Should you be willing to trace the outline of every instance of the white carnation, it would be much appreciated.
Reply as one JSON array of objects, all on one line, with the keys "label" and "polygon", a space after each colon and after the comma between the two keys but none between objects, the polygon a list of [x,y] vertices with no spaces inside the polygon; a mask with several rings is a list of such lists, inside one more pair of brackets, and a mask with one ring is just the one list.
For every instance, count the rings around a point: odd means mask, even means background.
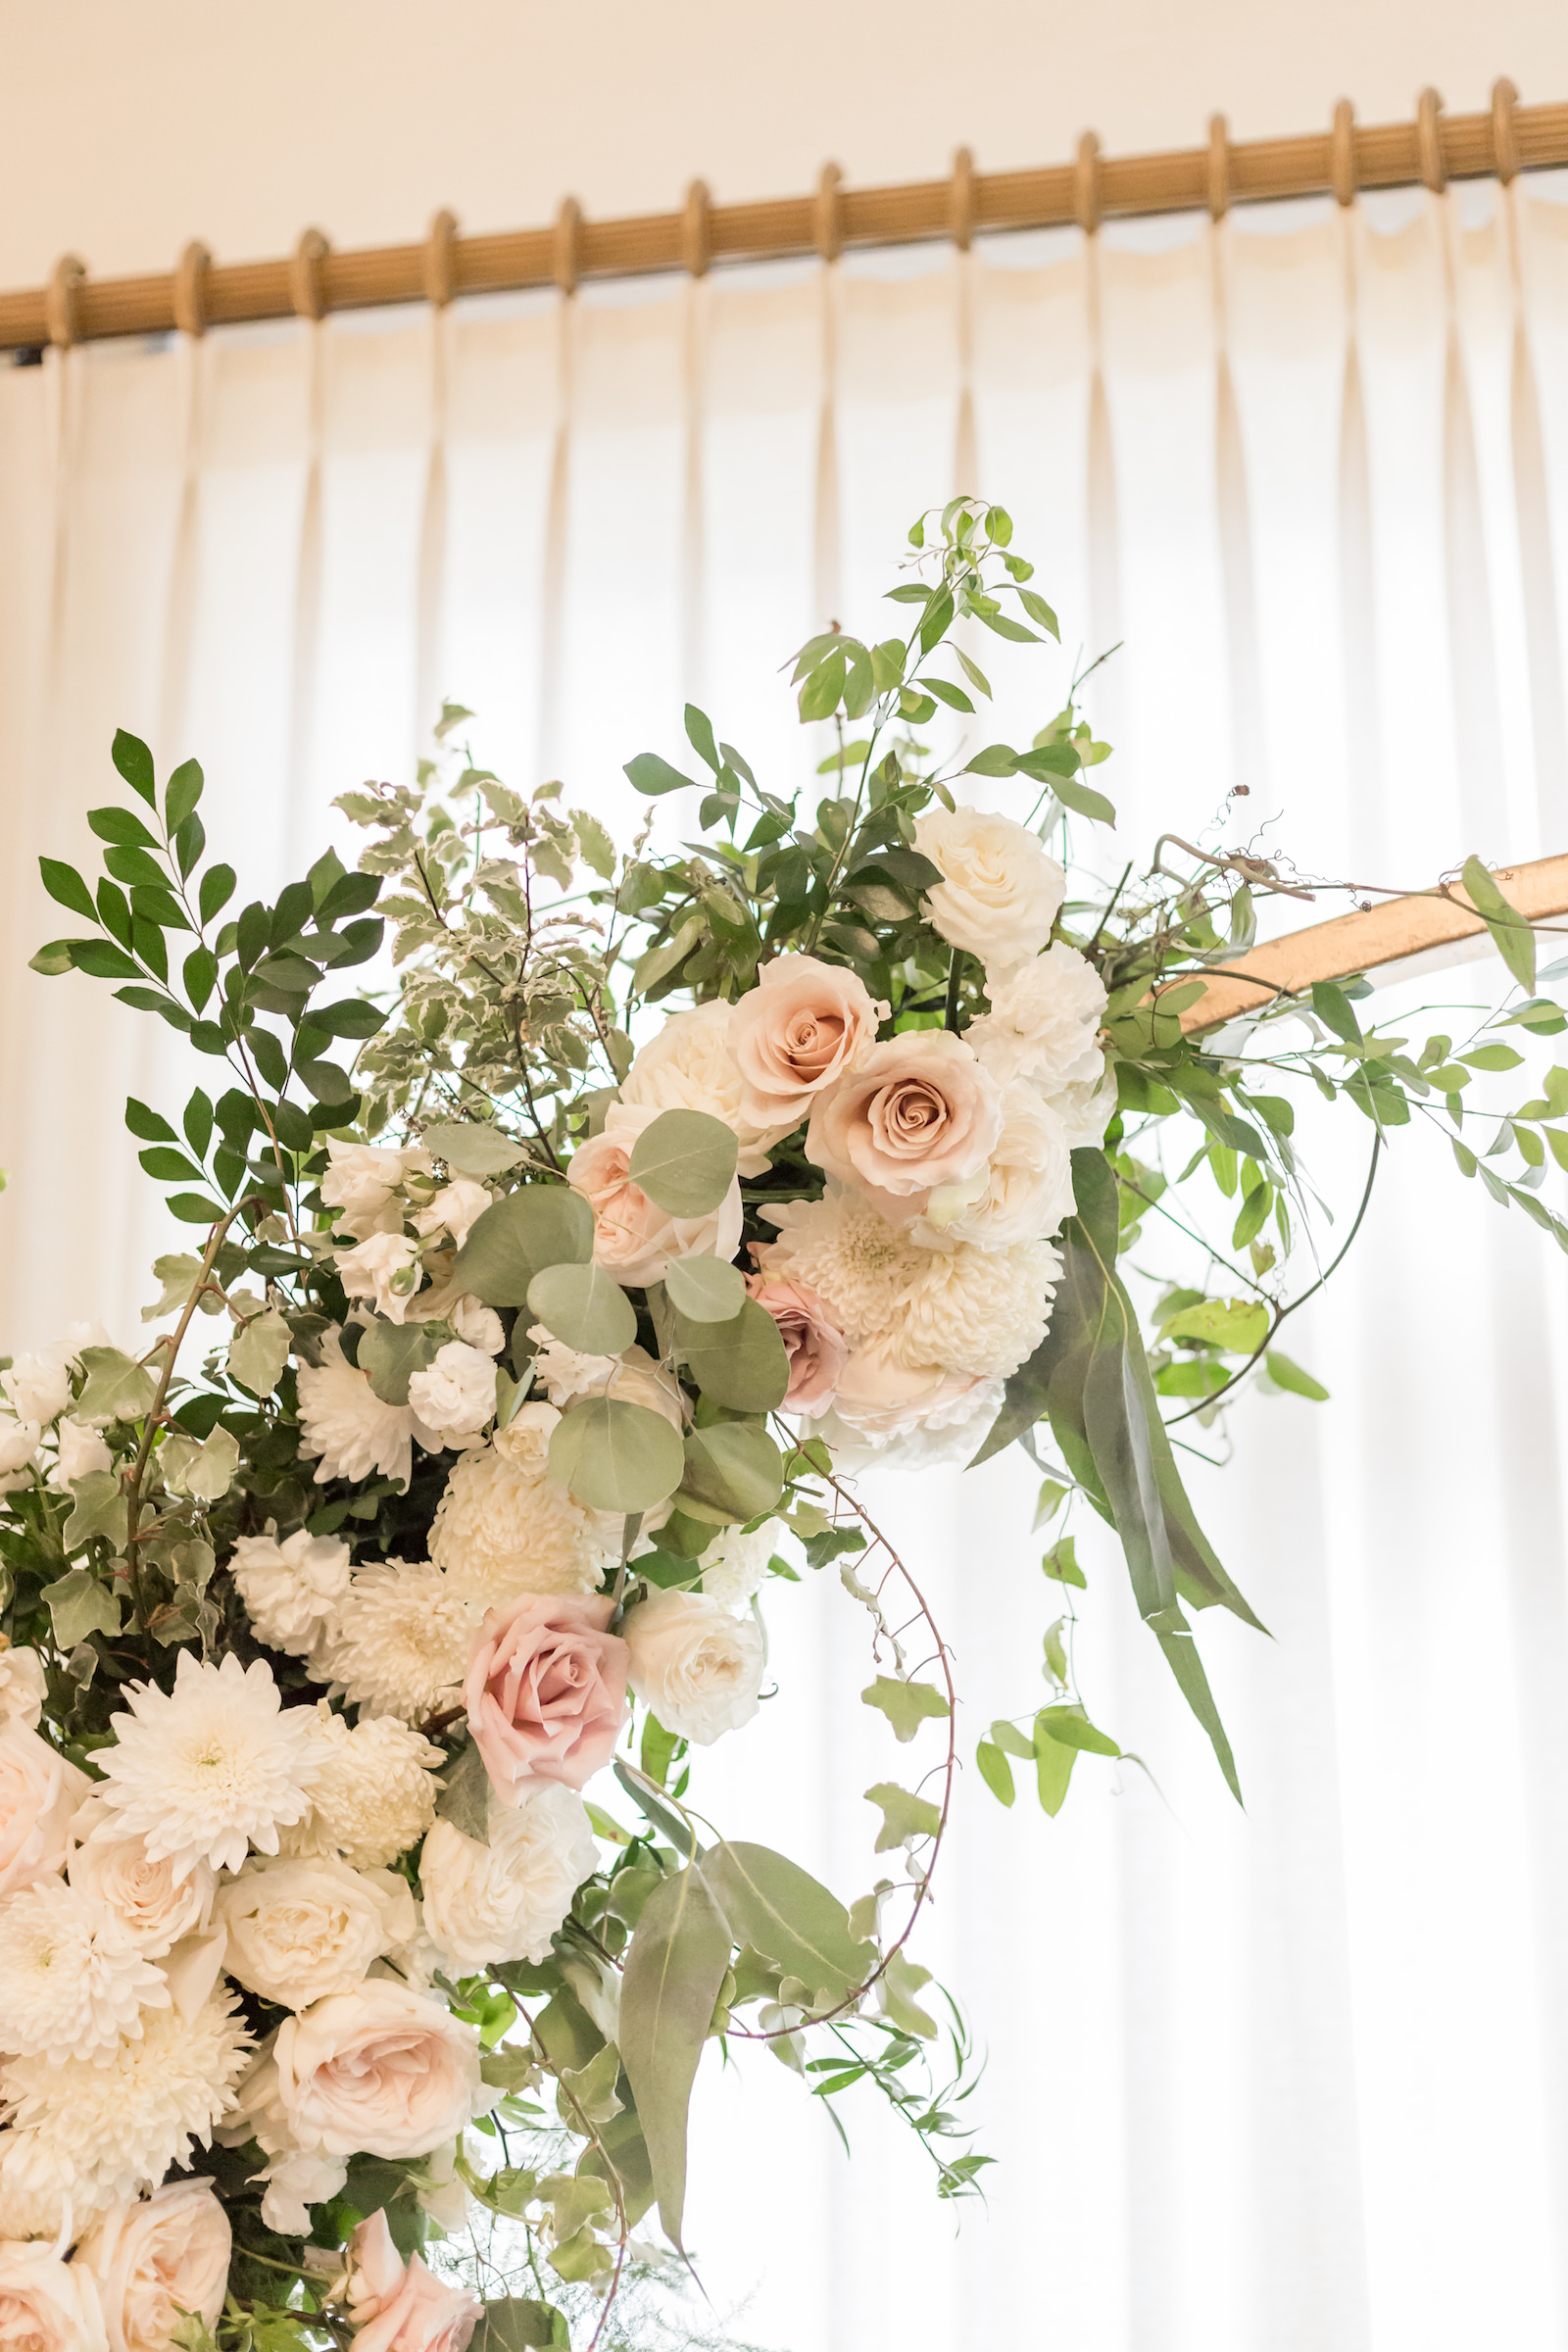
[{"label": "white carnation", "polygon": [[348,1588],[352,1558],[349,1544],[328,1537],[314,1538],[303,1528],[279,1544],[272,1522],[264,1536],[237,1538],[229,1565],[256,1636],[264,1643],[296,1656],[309,1657]]},{"label": "white carnation", "polygon": [[1106,1008],[1107,995],[1096,967],[1078,951],[1059,941],[1015,969],[990,989],[991,1010],[971,1023],[964,1035],[981,1061],[1002,1084],[1022,1076],[1033,1080],[1048,1092],[1098,1080],[1103,1061],[1097,1041]]},{"label": "white carnation", "polygon": [[526,1592],[552,1593],[590,1592],[598,1588],[608,1556],[599,1522],[546,1468],[547,1438],[561,1416],[549,1405],[524,1406],[493,1445],[466,1453],[454,1465],[429,1534],[429,1556],[445,1570],[452,1584],[486,1605]]},{"label": "white carnation", "polygon": [[453,1446],[459,1445],[478,1434],[492,1417],[496,1406],[496,1371],[491,1355],[457,1339],[440,1347],[432,1362],[415,1373],[409,1383],[409,1403],[416,1417]]},{"label": "white carnation", "polygon": [[544,1387],[550,1404],[563,1410],[580,1396],[604,1392],[618,1369],[618,1358],[579,1352],[554,1337],[545,1326],[535,1324],[526,1335],[537,1349],[531,1361],[535,1381]]},{"label": "white carnation", "polygon": [[39,1724],[46,1689],[42,1659],[36,1649],[26,1646],[2,1645],[0,1649],[0,1730],[13,1728],[29,1730]]},{"label": "white carnation", "polygon": [[77,1480],[113,1469],[113,1458],[99,1431],[91,1426],[67,1417],[59,1423],[57,1461],[47,1474],[47,1484],[58,1491],[66,1491]]},{"label": "white carnation", "polygon": [[1098,1054],[1095,1077],[1058,1088],[1042,1089],[1050,1105],[1062,1120],[1068,1149],[1099,1148],[1118,1105],[1118,1092],[1114,1069],[1106,1066],[1103,1054]]},{"label": "white carnation", "polygon": [[420,1282],[419,1242],[399,1232],[376,1232],[336,1257],[334,1269],[347,1296],[369,1298],[380,1315],[400,1325]]},{"label": "white carnation", "polygon": [[341,1209],[336,1229],[362,1240],[381,1231],[402,1232],[403,1204],[394,1199],[410,1173],[429,1173],[433,1166],[429,1153],[421,1149],[396,1150],[326,1139],[331,1163],[319,1186],[324,1204]]},{"label": "white carnation", "polygon": [[462,1973],[503,1960],[543,1961],[579,1886],[598,1866],[598,1853],[585,1806],[576,1792],[548,1781],[526,1783],[516,1808],[491,1807],[486,1844],[468,1838],[447,1821],[437,1821],[421,1850],[420,1875],[425,1928],[449,1962]]},{"label": "white carnation", "polygon": [[16,2057],[41,2056],[58,2065],[70,2057],[107,2057],[124,2036],[140,2036],[140,2010],[167,2005],[171,1996],[162,1973],[115,1936],[111,1916],[78,1887],[51,1879],[0,1905],[0,1985],[4,1985],[4,2043]]},{"label": "white carnation", "polygon": [[768,1165],[768,1149],[799,1125],[798,1118],[780,1125],[759,1126],[742,1111],[743,1080],[728,1044],[733,1007],[716,999],[696,1008],[669,1013],[661,1032],[639,1051],[619,1091],[622,1103],[662,1111],[673,1108],[693,1109],[720,1120],[736,1134],[739,1150],[738,1173],[748,1179],[761,1174]]},{"label": "white carnation", "polygon": [[349,1592],[338,1612],[325,1668],[350,1698],[376,1715],[392,1715],[408,1723],[420,1721],[460,1702],[462,1683],[483,1610],[433,1563],[391,1560],[361,1568],[352,1578]]},{"label": "white carnation", "polygon": [[316,1768],[312,1809],[303,1822],[282,1832],[281,1848],[289,1854],[338,1856],[362,1871],[388,1865],[416,1843],[433,1822],[437,1785],[431,1775],[445,1763],[444,1750],[392,1716],[372,1716],[353,1728],[322,1700],[311,1720]]},{"label": "white carnation", "polygon": [[1065,875],[1061,865],[1048,855],[1037,836],[1014,819],[970,808],[931,808],[915,820],[915,848],[941,868],[944,879],[928,893],[924,909],[939,934],[956,948],[976,956],[989,970],[1005,971],[1045,949],[1065,892]]},{"label": "white carnation", "polygon": [[149,1959],[162,1958],[184,1936],[204,1932],[209,1924],[217,1875],[206,1862],[198,1862],[182,1874],[167,1856],[152,1860],[142,1838],[121,1836],[117,1817],[96,1792],[84,1802],[72,1824],[73,1846],[68,1863],[69,1882],[97,1905],[107,1921],[104,1933],[122,1947]]},{"label": "white carnation", "polygon": [[72,1382],[68,1363],[62,1352],[52,1350],[42,1353],[19,1355],[7,1370],[0,1374],[0,1387],[20,1421],[48,1424],[65,1412],[72,1402]]},{"label": "white carnation", "polygon": [[226,1968],[237,1981],[270,2001],[297,2010],[330,1994],[344,1992],[364,1981],[372,1963],[416,1933],[417,1922],[408,1883],[385,1870],[360,1872],[340,1860],[290,1858],[251,1864],[218,1892],[214,1916],[227,1932]]},{"label": "white carnation", "polygon": [[414,1416],[409,1407],[387,1404],[375,1395],[367,1377],[344,1358],[337,1330],[324,1335],[321,1366],[300,1365],[297,1375],[302,1455],[320,1458],[315,1476],[318,1485],[331,1479],[365,1480],[373,1471],[408,1486],[411,1476]]},{"label": "white carnation", "polygon": [[[42,1432],[40,1424],[34,1421],[19,1421],[0,1415],[0,1477],[13,1478],[17,1474],[25,1472],[32,1463],[41,1444]],[[16,1483],[26,1484],[24,1477]]]},{"label": "white carnation", "polygon": [[431,1238],[443,1232],[449,1233],[454,1244],[461,1249],[474,1221],[492,1204],[493,1195],[481,1184],[466,1177],[455,1177],[433,1195],[415,1214],[414,1222],[420,1237]]},{"label": "white carnation", "polygon": [[497,1311],[469,1294],[459,1294],[446,1310],[445,1319],[459,1339],[493,1358],[501,1352],[506,1341],[505,1330]]},{"label": "white carnation", "polygon": [[656,1591],[624,1617],[620,1633],[629,1649],[628,1678],[638,1696],[667,1730],[695,1743],[708,1746],[725,1732],[741,1727],[757,1713],[765,1653],[761,1631],[755,1622],[737,1621],[717,1599],[694,1592]]},{"label": "white carnation", "polygon": [[284,1710],[270,1665],[258,1659],[245,1669],[232,1651],[217,1666],[198,1662],[188,1649],[180,1650],[172,1695],[150,1684],[128,1687],[130,1713],[112,1718],[119,1744],[99,1751],[103,1797],[119,1818],[121,1834],[145,1838],[149,1858],[171,1857],[181,1872],[205,1858],[215,1868],[240,1868],[250,1843],[269,1853],[277,1851],[279,1827],[302,1820],[308,1810],[314,1766],[308,1719],[299,1709]]},{"label": "white carnation", "polygon": [[702,1592],[728,1610],[739,1611],[749,1603],[765,1579],[769,1562],[785,1533],[783,1520],[771,1518],[751,1533],[738,1526],[722,1530],[701,1554]]},{"label": "white carnation", "polygon": [[105,2060],[74,2056],[57,2066],[44,2057],[11,2058],[0,2065],[0,2094],[15,2107],[4,2156],[7,2185],[21,2192],[68,2192],[77,2215],[161,2182],[172,2165],[186,2161],[193,2138],[209,2145],[216,2123],[233,2104],[233,2087],[243,2070],[250,2034],[234,2013],[237,1995],[220,1989],[189,2018],[174,2007],[142,2012],[140,2036],[121,2041]]}]

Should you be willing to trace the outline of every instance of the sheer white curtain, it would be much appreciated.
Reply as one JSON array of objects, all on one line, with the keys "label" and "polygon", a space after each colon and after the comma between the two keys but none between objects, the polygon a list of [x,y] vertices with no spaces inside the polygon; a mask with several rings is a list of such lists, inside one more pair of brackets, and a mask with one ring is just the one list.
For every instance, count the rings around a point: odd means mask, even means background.
[{"label": "sheer white curtain", "polygon": [[[81,980],[41,981],[22,967],[61,919],[34,881],[35,855],[83,856],[117,722],[207,766],[214,844],[269,891],[338,830],[328,800],[366,775],[407,774],[443,691],[475,708],[481,756],[523,785],[553,772],[612,820],[633,813],[620,762],[643,747],[676,752],[688,693],[771,781],[798,780],[810,759],[775,664],[830,614],[867,631],[909,518],[958,487],[1004,500],[1064,629],[1049,671],[999,660],[995,734],[1016,740],[1057,706],[1075,656],[1126,641],[1093,684],[1122,820],[1109,870],[1170,827],[1194,839],[1239,783],[1229,826],[1323,870],[1418,885],[1473,849],[1494,859],[1568,847],[1562,577],[1568,559],[1568,205],[1544,183],[1109,228],[809,265],[211,335],[202,345],[93,347],[0,376],[0,724],[4,745],[0,1329],[15,1348],[93,1312],[130,1333],[160,1232],[120,1124],[126,1090],[168,1102],[180,1076],[161,1034]],[[1235,1809],[1094,1539],[1079,1649],[1091,1705],[1156,1776],[1086,1767],[1056,1823],[965,1787],[946,1888],[920,1955],[960,1989],[991,2063],[972,2110],[990,2153],[989,2213],[932,2203],[920,2159],[864,2100],[848,2164],[797,2083],[764,2058],[707,2087],[691,2225],[715,2303],[755,2296],[740,2330],[790,2352],[1036,2341],[1095,2352],[1437,2352],[1564,2344],[1568,2158],[1568,1596],[1561,1478],[1564,1280],[1535,1232],[1490,1209],[1410,1139],[1358,1254],[1297,1343],[1336,1395],[1243,1407],[1234,1469],[1194,1477],[1216,1541],[1276,1639],[1206,1621],[1200,1630],[1249,1797]],[[842,1795],[884,1776],[857,1608],[825,1579],[770,1609],[783,1699],[704,1772],[726,1823],[789,1843],[850,1896],[870,1883],[871,1810]],[[1046,1613],[1022,1462],[876,1496],[929,1580],[971,1700],[964,1738],[1032,1702]],[[1314,1144],[1325,1187],[1345,1209],[1358,1188],[1360,1137]]]}]

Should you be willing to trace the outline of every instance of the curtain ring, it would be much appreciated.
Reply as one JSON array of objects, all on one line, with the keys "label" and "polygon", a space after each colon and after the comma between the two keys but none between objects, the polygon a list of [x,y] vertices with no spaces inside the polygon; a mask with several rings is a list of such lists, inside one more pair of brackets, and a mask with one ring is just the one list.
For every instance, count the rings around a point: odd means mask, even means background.
[{"label": "curtain ring", "polygon": [[961,252],[969,251],[974,233],[976,198],[973,152],[967,147],[961,147],[955,152],[950,188],[949,217],[949,236]]},{"label": "curtain ring", "polygon": [[844,243],[844,202],[842,188],[843,175],[839,166],[830,162],[822,167],[813,200],[812,242],[817,253],[824,262],[835,262],[840,258]]},{"label": "curtain ring", "polygon": [[1434,193],[1443,193],[1447,186],[1447,173],[1443,149],[1441,115],[1443,102],[1437,90],[1430,85],[1422,90],[1418,100],[1416,129],[1419,172],[1423,184]]},{"label": "curtain ring", "polygon": [[1085,235],[1092,235],[1100,229],[1103,216],[1101,147],[1097,134],[1089,129],[1080,137],[1074,169],[1074,217]]},{"label": "curtain ring", "polygon": [[80,340],[79,290],[86,276],[86,265],[75,254],[66,254],[57,262],[45,291],[45,316],[49,341],[54,347],[69,348]]},{"label": "curtain ring", "polygon": [[204,335],[208,322],[206,303],[208,274],[213,260],[209,249],[198,240],[192,240],[182,249],[172,279],[172,310],[176,330],[196,339]]},{"label": "curtain ring", "polygon": [[563,200],[558,212],[554,232],[553,278],[562,292],[570,296],[576,291],[581,271],[581,246],[582,211],[576,199],[568,196]]},{"label": "curtain ring", "polygon": [[327,309],[323,277],[323,263],[330,250],[328,241],[319,229],[308,228],[302,233],[289,265],[290,295],[294,311],[299,317],[319,322]]},{"label": "curtain ring", "polygon": [[1353,204],[1357,191],[1354,111],[1349,99],[1341,99],[1335,106],[1331,143],[1331,186],[1337,202],[1344,209]]},{"label": "curtain ring", "polygon": [[1505,187],[1518,175],[1520,165],[1515,111],[1520,97],[1517,88],[1508,77],[1500,77],[1494,83],[1491,95],[1491,120],[1494,170],[1498,179]]},{"label": "curtain ring", "polygon": [[422,288],[426,301],[439,310],[445,307],[452,301],[455,290],[455,260],[454,247],[458,229],[457,218],[450,210],[442,209],[432,217],[426,238],[421,250],[421,274]]},{"label": "curtain ring", "polygon": [[711,198],[707,182],[697,177],[688,186],[681,217],[681,241],[683,266],[691,276],[701,278],[707,274],[711,259]]},{"label": "curtain ring", "polygon": [[1225,216],[1230,204],[1230,148],[1227,119],[1222,113],[1210,117],[1207,158],[1206,204],[1211,220],[1218,222]]}]

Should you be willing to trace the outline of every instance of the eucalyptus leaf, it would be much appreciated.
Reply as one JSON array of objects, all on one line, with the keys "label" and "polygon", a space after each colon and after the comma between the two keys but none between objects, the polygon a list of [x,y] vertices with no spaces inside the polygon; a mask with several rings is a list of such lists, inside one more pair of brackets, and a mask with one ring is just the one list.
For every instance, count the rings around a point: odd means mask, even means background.
[{"label": "eucalyptus leaf", "polygon": [[797,1864],[763,1845],[728,1840],[704,1852],[703,1874],[725,1913],[735,1944],[749,1944],[775,1964],[782,1975],[793,1977],[810,1988],[818,2004],[835,2005],[869,1977],[877,1958],[874,1945],[853,1935],[846,1909],[829,1890]]},{"label": "eucalyptus leaf", "polygon": [[454,1173],[479,1179],[503,1173],[520,1164],[527,1156],[527,1147],[503,1135],[491,1125],[462,1123],[437,1123],[423,1129],[418,1141]]},{"label": "eucalyptus leaf", "polygon": [[658,1886],[645,1902],[625,1960],[620,1998],[620,2050],[652,2166],[661,2221],[670,2241],[680,2249],[686,2179],[688,2120],[691,2090],[732,1950],[731,1929],[699,1865],[694,1864]]},{"label": "eucalyptus leaf", "polygon": [[408,1405],[411,1380],[416,1372],[430,1366],[441,1347],[449,1343],[454,1335],[447,1323],[437,1321],[395,1324],[378,1317],[363,1330],[356,1358],[359,1369],[366,1375],[374,1394],[385,1403],[401,1406]]},{"label": "eucalyptus leaf", "polygon": [[458,1286],[495,1307],[523,1307],[534,1276],[547,1267],[564,1263],[586,1264],[593,1253],[593,1212],[582,1196],[564,1185],[531,1184],[521,1187],[490,1206],[475,1221],[454,1262],[453,1279]]},{"label": "eucalyptus leaf", "polygon": [[686,1465],[680,1435],[661,1413],[614,1398],[596,1396],[571,1404],[552,1434],[549,1450],[549,1472],[589,1508],[626,1513],[652,1510],[679,1488]]},{"label": "eucalyptus leaf", "polygon": [[637,1334],[637,1315],[621,1287],[592,1260],[586,1264],[560,1264],[543,1269],[530,1283],[527,1303],[530,1314],[567,1347],[590,1355],[616,1356],[634,1344]]},{"label": "eucalyptus leaf", "polygon": [[436,1804],[436,1813],[466,1837],[481,1844],[487,1844],[491,1785],[480,1750],[470,1737],[442,1772],[443,1788]]},{"label": "eucalyptus leaf", "polygon": [[539,2352],[539,2348],[569,2347],[570,2339],[564,2315],[551,2305],[533,2299],[507,2297],[486,2303],[475,2332],[470,2341],[469,2352]]},{"label": "eucalyptus leaf", "polygon": [[678,1310],[675,1323],[675,1346],[705,1396],[733,1411],[761,1413],[778,1408],[789,1389],[790,1363],[777,1323],[759,1301],[746,1297],[737,1314],[725,1322],[695,1318]]},{"label": "eucalyptus leaf", "polygon": [[664,1274],[664,1286],[672,1304],[689,1323],[724,1324],[733,1322],[742,1314],[747,1298],[745,1279],[738,1266],[710,1255],[692,1255],[671,1259]]},{"label": "eucalyptus leaf", "polygon": [[669,1215],[684,1219],[703,1218],[721,1206],[735,1178],[739,1150],[734,1132],[720,1120],[701,1111],[673,1109],[662,1112],[638,1135],[629,1157],[629,1176],[651,1200]]},{"label": "eucalyptus leaf", "polygon": [[691,1496],[732,1521],[743,1522],[760,1516],[776,1504],[783,1488],[783,1460],[766,1432],[743,1422],[722,1422],[686,1434],[682,1494]]}]

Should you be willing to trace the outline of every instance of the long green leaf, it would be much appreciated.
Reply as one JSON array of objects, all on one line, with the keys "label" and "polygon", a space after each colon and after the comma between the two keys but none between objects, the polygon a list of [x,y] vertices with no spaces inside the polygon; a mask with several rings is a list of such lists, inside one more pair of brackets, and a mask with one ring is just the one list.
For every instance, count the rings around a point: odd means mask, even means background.
[{"label": "long green leaf", "polygon": [[852,1936],[847,1910],[830,1891],[793,1861],[760,1844],[728,1841],[704,1853],[702,1871],[724,1910],[735,1944],[749,1943],[776,1964],[783,1975],[796,1977],[822,1998],[838,2001],[867,1977],[877,1961],[874,1947]]},{"label": "long green leaf", "polygon": [[698,1864],[657,1886],[645,1903],[625,1962],[620,2004],[620,2051],[649,2154],[662,2224],[672,2244],[680,2249],[686,2180],[690,2092],[732,1949],[730,1928]]}]

